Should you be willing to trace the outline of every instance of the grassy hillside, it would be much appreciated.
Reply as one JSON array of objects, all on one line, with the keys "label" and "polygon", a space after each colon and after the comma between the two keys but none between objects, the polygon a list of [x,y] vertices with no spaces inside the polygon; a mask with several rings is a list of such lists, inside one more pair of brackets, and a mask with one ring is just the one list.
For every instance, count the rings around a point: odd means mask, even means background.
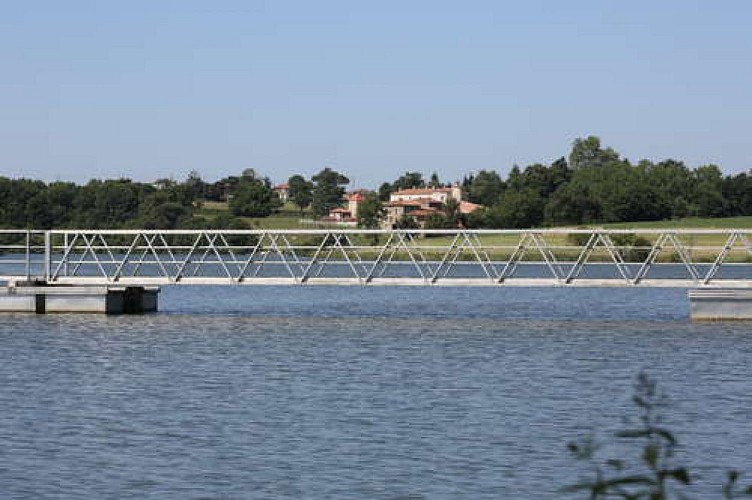
[{"label": "grassy hillside", "polygon": [[[668,229],[752,229],[752,216],[725,218],[692,218],[658,221],[600,224],[579,227],[613,229],[645,229],[658,231]],[[320,223],[316,225],[301,223],[301,219],[312,219],[310,213],[304,212],[302,216],[297,208],[289,202],[278,213],[266,218],[245,218],[255,229],[306,229],[331,227],[336,229],[337,226]],[[519,235],[487,235],[480,238],[484,245],[500,247],[495,250],[502,253],[511,252],[519,242]],[[712,247],[717,248],[722,247],[726,240],[725,235],[690,235],[680,237],[688,246]],[[228,210],[227,203],[206,202],[198,214],[208,219]],[[419,240],[414,244],[424,247],[440,247],[449,245],[454,237],[433,237]],[[566,235],[551,235],[546,237],[548,244],[556,246],[567,246],[573,243]],[[654,236],[646,235],[645,239],[652,243]]]},{"label": "grassy hillside", "polygon": [[597,227],[617,229],[719,229],[752,229],[752,216],[739,216],[741,217],[717,218],[688,218],[672,220],[640,222],[630,222],[606,224],[598,225]]},{"label": "grassy hillside", "polygon": [[[596,227],[610,229],[654,229],[658,230],[665,229],[752,229],[752,216],[739,216],[741,217],[718,218],[689,218],[658,221],[613,223],[589,225],[583,227]],[[288,229],[317,227],[310,224],[301,224],[300,219],[313,219],[309,211],[304,211],[302,215],[296,206],[289,201],[282,207],[278,213],[266,218],[243,218],[251,223],[254,228],[265,229]],[[229,210],[226,202],[220,202],[204,201],[197,215],[210,219]],[[319,223],[318,227],[327,227]]]},{"label": "grassy hillside", "polygon": [[[334,227],[333,225],[319,222],[315,224],[307,223],[300,223],[301,219],[312,220],[312,216],[308,210],[301,213],[297,206],[290,202],[288,202],[276,213],[268,217],[257,218],[245,217],[241,218],[249,223],[253,229],[307,229],[327,227]],[[229,209],[227,202],[217,202],[207,201],[202,204],[201,208],[197,213],[197,215],[206,219],[211,219],[223,213],[227,213]]]},{"label": "grassy hillside", "polygon": [[[674,220],[625,223],[602,224],[578,227],[587,228],[655,230],[686,229],[752,229],[752,216],[725,218],[690,218]],[[690,256],[696,261],[712,262],[727,240],[727,234],[687,234],[676,237],[689,249]],[[520,242],[520,236],[515,234],[507,235],[484,235],[479,238],[493,258],[507,259]],[[580,250],[573,248],[566,248],[576,244],[575,239],[564,234],[545,235],[545,240],[557,257],[566,260],[573,260]],[[749,262],[752,257],[738,240],[728,255],[727,260],[737,262]],[[433,246],[444,247],[451,243],[452,237],[433,237],[416,241],[416,245],[428,249]],[[645,254],[658,237],[658,233],[641,235],[635,248],[641,248],[636,253],[645,258]],[[678,262],[679,258],[672,246],[668,244],[657,258],[658,262]],[[594,251],[591,261],[604,261],[608,262],[612,259],[604,249],[600,248]],[[528,258],[541,258],[537,251],[530,250]],[[615,239],[616,245],[626,245]],[[628,251],[630,247],[624,247],[624,251]]]},{"label": "grassy hillside", "polygon": [[[669,229],[752,229],[752,217],[734,217],[730,218],[690,218],[674,220],[593,225],[580,227],[595,227],[607,229],[643,229],[659,231]],[[338,228],[332,225],[300,223],[301,219],[311,219],[310,213],[306,212],[301,215],[294,205],[288,204],[278,213],[266,218],[244,218],[256,229],[307,229],[329,227]],[[691,255],[699,261],[711,261],[726,241],[726,235],[698,235],[683,235],[678,238],[688,247],[692,247]],[[520,236],[515,234],[498,235],[482,235],[480,239],[488,252],[493,258],[502,260],[508,258],[520,242]],[[452,236],[421,238],[413,242],[410,246],[421,247],[426,258],[441,258],[444,250],[454,240]],[[559,235],[547,235],[545,239],[557,256],[566,260],[574,260],[580,250],[571,247],[576,242],[565,234]],[[198,214],[208,219],[228,211],[227,203],[206,202]],[[748,261],[750,257],[748,252],[737,244],[729,256],[729,261]],[[675,251],[669,247],[659,256],[658,261],[677,261]],[[592,256],[592,261],[610,261],[611,258],[604,249],[597,249]],[[640,245],[646,252],[653,243],[657,235],[643,235]],[[356,245],[369,245],[373,243],[372,239],[355,237],[353,240]],[[459,260],[474,259],[471,250],[465,250]],[[526,259],[541,259],[537,251],[531,250]],[[407,255],[399,251],[396,257],[399,260],[407,259]],[[367,251],[362,253],[361,257],[376,257]],[[314,246],[319,243],[311,242]]]}]

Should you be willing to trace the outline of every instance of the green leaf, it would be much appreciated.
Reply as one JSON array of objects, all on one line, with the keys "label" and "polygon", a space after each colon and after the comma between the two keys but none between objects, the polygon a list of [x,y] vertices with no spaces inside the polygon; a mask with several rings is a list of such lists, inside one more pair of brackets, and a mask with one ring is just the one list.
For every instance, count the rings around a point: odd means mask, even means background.
[{"label": "green leaf", "polygon": [[654,445],[649,445],[644,448],[643,453],[643,460],[652,467],[655,467],[657,463],[659,455],[659,448]]},{"label": "green leaf", "polygon": [[674,445],[678,442],[671,432],[665,429],[656,427],[651,429],[653,433],[654,433],[665,439],[667,441],[672,445]]},{"label": "green leaf", "polygon": [[679,468],[669,471],[669,475],[678,481],[684,484],[691,484],[691,479],[689,473],[686,468]]},{"label": "green leaf", "polygon": [[621,438],[637,438],[650,437],[651,434],[649,430],[643,429],[630,429],[626,430],[620,431],[615,434],[616,437]]},{"label": "green leaf", "polygon": [[633,396],[633,402],[638,406],[642,408],[646,408],[650,406],[650,403],[640,396],[635,395],[637,396]]},{"label": "green leaf", "polygon": [[614,459],[610,459],[606,461],[607,465],[617,470],[623,470],[624,466],[624,462],[622,460]]},{"label": "green leaf", "polygon": [[609,488],[614,486],[631,485],[654,485],[656,484],[654,479],[648,476],[637,475],[635,476],[627,476],[613,479],[605,481],[604,480],[602,484]]}]

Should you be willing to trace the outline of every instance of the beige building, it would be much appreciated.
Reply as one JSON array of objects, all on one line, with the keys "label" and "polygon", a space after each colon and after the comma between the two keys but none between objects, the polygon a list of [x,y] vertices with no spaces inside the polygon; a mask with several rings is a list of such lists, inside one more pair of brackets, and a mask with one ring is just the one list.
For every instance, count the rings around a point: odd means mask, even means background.
[{"label": "beige building", "polygon": [[390,201],[385,204],[386,215],[381,226],[388,229],[393,228],[402,217],[407,216],[411,217],[419,227],[423,227],[428,217],[435,213],[443,213],[448,200],[456,200],[459,204],[460,212],[464,214],[474,211],[481,206],[462,200],[462,191],[458,184],[451,187],[439,188],[416,188],[397,191],[390,195]]},{"label": "beige building", "polygon": [[284,203],[289,199],[289,187],[287,183],[283,183],[277,185],[273,187],[273,191],[277,194],[280,200]]},{"label": "beige building", "polygon": [[460,186],[456,185],[452,187],[442,188],[416,188],[397,191],[390,195],[390,202],[399,201],[419,201],[424,202],[428,200],[445,204],[450,198],[461,202],[462,196],[462,192]]},{"label": "beige building", "polygon": [[325,221],[345,225],[357,225],[357,220],[358,208],[360,204],[365,198],[361,191],[355,191],[345,195],[346,206],[342,207],[337,207],[330,210],[328,216],[324,218]]}]

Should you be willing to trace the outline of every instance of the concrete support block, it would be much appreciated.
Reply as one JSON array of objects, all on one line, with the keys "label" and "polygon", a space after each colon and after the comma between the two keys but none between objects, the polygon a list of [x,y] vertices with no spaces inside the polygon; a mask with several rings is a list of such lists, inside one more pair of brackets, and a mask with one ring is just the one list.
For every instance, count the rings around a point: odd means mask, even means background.
[{"label": "concrete support block", "polygon": [[689,291],[690,307],[690,315],[692,320],[704,321],[741,320],[752,320],[752,290],[738,289],[697,289]]},{"label": "concrete support block", "polygon": [[28,312],[41,314],[48,313],[88,313],[111,314],[139,314],[157,311],[159,289],[152,287],[106,287],[84,286],[34,286],[17,286],[0,289],[0,312]]},{"label": "concrete support block", "polygon": [[25,312],[32,313],[36,312],[36,295],[18,295],[12,292],[10,288],[5,288],[0,291],[0,312]]},{"label": "concrete support block", "polygon": [[145,287],[142,289],[141,304],[141,312],[145,313],[158,312],[158,296],[161,289],[154,287]]},{"label": "concrete support block", "polygon": [[[105,288],[85,287],[70,287],[74,289],[67,293],[58,293],[57,289],[54,293],[46,293],[42,294],[45,300],[45,313],[88,313],[111,314],[118,314],[122,311],[122,306],[118,307],[117,298],[113,300],[109,297],[113,294]],[[93,288],[89,291],[87,288]]]},{"label": "concrete support block", "polygon": [[120,306],[123,314],[138,314],[152,312],[156,312],[158,307],[158,297],[159,289],[152,287],[127,287],[123,289],[120,289],[116,292],[121,302]]}]

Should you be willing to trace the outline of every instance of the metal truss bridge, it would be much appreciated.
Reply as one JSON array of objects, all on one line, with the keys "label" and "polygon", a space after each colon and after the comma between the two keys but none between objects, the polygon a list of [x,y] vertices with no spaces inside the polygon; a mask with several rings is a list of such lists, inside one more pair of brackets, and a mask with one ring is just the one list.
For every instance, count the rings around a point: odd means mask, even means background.
[{"label": "metal truss bridge", "polygon": [[0,231],[0,280],[7,283],[34,280],[50,285],[149,286],[190,284],[259,285],[315,285],[580,286],[752,288],[752,230],[619,230],[591,229],[453,230],[242,230],[100,230]]},{"label": "metal truss bridge", "polygon": [[8,230],[0,231],[0,280],[8,283],[35,280],[51,285],[99,285],[144,286],[188,284],[263,285],[434,285],[467,286],[601,286],[752,288],[752,230],[681,230],[530,229],[522,230],[315,230],[75,230],[29,231]]}]

